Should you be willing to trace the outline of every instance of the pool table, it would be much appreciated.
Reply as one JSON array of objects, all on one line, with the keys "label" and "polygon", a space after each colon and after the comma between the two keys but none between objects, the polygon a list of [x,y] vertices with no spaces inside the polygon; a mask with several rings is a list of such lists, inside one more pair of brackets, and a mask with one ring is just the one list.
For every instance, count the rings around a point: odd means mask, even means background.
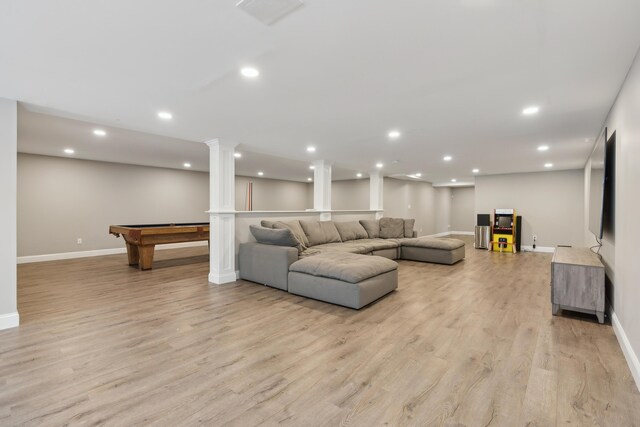
[{"label": "pool table", "polygon": [[132,225],[110,225],[109,232],[117,237],[122,236],[126,243],[129,265],[132,266],[138,266],[142,270],[148,270],[152,268],[155,244],[163,244],[209,240],[209,223],[177,223],[173,224],[154,224]]}]

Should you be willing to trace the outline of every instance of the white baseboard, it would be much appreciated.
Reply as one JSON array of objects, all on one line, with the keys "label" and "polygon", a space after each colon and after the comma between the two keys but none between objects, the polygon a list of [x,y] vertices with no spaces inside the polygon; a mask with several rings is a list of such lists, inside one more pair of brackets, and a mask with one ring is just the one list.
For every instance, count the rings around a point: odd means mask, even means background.
[{"label": "white baseboard", "polygon": [[552,247],[548,247],[536,246],[535,250],[532,246],[528,246],[522,245],[520,249],[524,252],[531,252],[550,253],[554,253],[556,248]]},{"label": "white baseboard", "polygon": [[622,326],[615,312],[611,311],[611,317],[613,329],[620,345],[633,377],[635,381],[636,386],[640,391],[640,362],[637,355],[632,347]]},{"label": "white baseboard", "polygon": [[214,284],[222,284],[231,283],[237,281],[238,273],[235,271],[230,273],[220,274],[209,273],[208,278],[209,283]]},{"label": "white baseboard", "polygon": [[[80,258],[119,254],[126,253],[126,247],[117,248],[61,253],[27,256],[17,257],[17,264],[21,264],[30,263],[60,260]],[[156,246],[156,250],[172,249],[190,247],[203,246],[207,245],[207,241],[198,241],[194,242],[190,242],[166,244]]]},{"label": "white baseboard", "polygon": [[471,231],[452,231],[448,233],[451,235],[467,235],[474,236],[475,234],[475,232]]},{"label": "white baseboard", "polygon": [[0,315],[0,330],[7,329],[19,326],[19,314],[18,312],[14,312],[12,313],[4,314]]}]

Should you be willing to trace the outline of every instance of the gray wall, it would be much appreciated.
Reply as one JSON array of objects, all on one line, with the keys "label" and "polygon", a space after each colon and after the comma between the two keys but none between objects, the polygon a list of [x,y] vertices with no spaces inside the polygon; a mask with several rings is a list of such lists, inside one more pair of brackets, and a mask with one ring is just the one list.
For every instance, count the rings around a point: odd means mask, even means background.
[{"label": "gray wall", "polygon": [[[638,242],[640,235],[640,222],[637,217],[640,209],[640,132],[640,55],[637,55],[621,90],[603,126],[608,127],[609,135],[616,131],[616,155],[615,236],[604,236],[603,246],[600,252],[607,267],[607,273],[613,284],[610,300],[615,315],[631,346],[631,352],[635,353],[635,369],[631,369],[635,376],[636,385],[640,387],[640,368],[638,361],[640,354],[640,282],[640,262],[638,262]],[[585,170],[585,201],[584,205],[586,220],[588,225],[589,187],[589,163]],[[584,225],[585,244],[589,246],[596,244],[594,237]]]},{"label": "gray wall", "polygon": [[[0,329],[17,325],[17,306],[16,247],[16,163],[17,141],[17,102],[0,98],[0,222],[3,226],[2,237],[0,241]],[[46,210],[41,215],[41,221],[46,222]]]},{"label": "gray wall", "polygon": [[[359,179],[355,180],[332,181],[332,210],[365,210],[369,209],[369,189],[370,183],[369,179]],[[313,191],[313,187],[311,187],[311,191]]]},{"label": "gray wall", "polygon": [[[18,157],[18,256],[47,254],[123,247],[122,239],[108,234],[109,224],[122,224],[182,222],[208,221],[208,177],[206,173],[34,155],[20,153]],[[76,243],[77,237],[83,239],[81,246]]]},{"label": "gray wall", "polygon": [[236,200],[235,209],[239,211],[245,210],[245,204],[248,182],[253,182],[253,211],[270,210],[303,210],[313,208],[313,186],[307,183],[269,179],[247,177],[243,176],[235,176]]},{"label": "gray wall", "polygon": [[451,191],[451,231],[458,231],[473,232],[475,227],[476,220],[475,215],[475,187],[453,187]]},{"label": "gray wall", "polygon": [[389,217],[412,218],[416,219],[415,229],[419,235],[427,235],[440,233],[448,231],[450,211],[450,188],[435,188],[429,183],[395,179],[391,178],[384,178],[384,215]]},{"label": "gray wall", "polygon": [[[450,216],[450,190],[446,188],[434,188],[430,183],[396,179],[385,176],[383,188],[383,200],[384,216],[391,217],[412,218],[416,219],[415,229],[419,235],[429,235],[448,231]],[[334,181],[332,185],[332,210],[355,210],[369,209],[369,187],[370,183],[368,179],[355,179],[357,180]]]},{"label": "gray wall", "polygon": [[558,245],[582,246],[584,241],[584,172],[580,170],[497,175],[476,177],[475,196],[475,213],[493,213],[494,208],[514,208],[517,214],[523,216],[523,230],[522,241],[523,245],[530,246],[533,242],[533,234],[537,235],[537,246],[554,247]]}]

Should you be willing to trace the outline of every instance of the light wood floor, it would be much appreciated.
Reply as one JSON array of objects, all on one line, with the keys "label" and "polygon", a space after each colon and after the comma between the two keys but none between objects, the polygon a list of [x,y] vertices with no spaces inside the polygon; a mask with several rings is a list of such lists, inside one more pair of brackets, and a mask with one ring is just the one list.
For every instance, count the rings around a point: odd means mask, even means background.
[{"label": "light wood floor", "polygon": [[553,426],[567,425],[640,426],[640,397],[610,325],[599,325],[590,317],[552,317],[549,299],[550,254],[493,254],[467,247],[467,260],[453,267],[401,261],[399,290],[365,309],[356,311],[302,298],[245,281],[221,286],[208,285],[206,248],[160,251],[153,271],[139,272],[127,266],[125,254],[19,266],[19,308],[22,324],[19,328],[0,332],[0,425],[95,425],[274,425],[342,425]]}]

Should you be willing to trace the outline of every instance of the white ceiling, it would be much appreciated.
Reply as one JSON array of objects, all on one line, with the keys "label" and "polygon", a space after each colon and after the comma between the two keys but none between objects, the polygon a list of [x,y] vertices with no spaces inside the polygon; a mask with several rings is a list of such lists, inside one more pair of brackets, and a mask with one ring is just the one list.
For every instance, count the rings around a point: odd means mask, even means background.
[{"label": "white ceiling", "polygon": [[[190,163],[190,170],[207,172],[209,168],[209,149],[205,144],[108,126],[33,112],[21,105],[18,111],[18,152],[54,156],[168,168],[185,169],[184,163]],[[269,179],[280,179],[307,182],[307,178],[313,177],[313,171],[309,169],[310,162],[282,158],[260,153],[248,152],[240,145],[237,150],[243,157],[236,160],[236,174],[246,176],[257,177],[260,170],[264,173],[263,177]],[[332,169],[333,180],[356,179],[356,172],[335,164]],[[107,134],[103,136],[97,136],[92,133],[96,129],[104,130]],[[71,155],[63,153],[66,148],[72,148],[75,152]]]},{"label": "white ceiling", "polygon": [[[485,174],[543,170],[543,163],[552,161],[556,170],[582,167],[600,128],[640,44],[640,3],[636,0],[441,0],[437,1],[339,0],[306,0],[304,6],[270,27],[264,25],[234,6],[237,0],[151,0],[98,2],[11,0],[0,3],[0,96],[28,103],[35,111],[199,143],[215,137],[239,142],[244,150],[308,162],[322,157],[353,170],[368,170],[381,160],[386,174],[423,172],[423,178],[436,183],[473,180],[470,170],[476,166]],[[251,82],[237,73],[243,65],[254,65],[262,74]],[[519,112],[527,105],[540,105],[540,114],[524,118]],[[153,157],[164,147],[162,141],[145,148],[142,156]],[[159,121],[155,115],[158,110],[170,110],[174,115],[172,122]],[[393,127],[402,131],[402,137],[393,143],[385,135]],[[547,153],[538,153],[535,146],[545,143],[552,147]],[[310,142],[318,148],[313,157],[304,150]],[[455,157],[449,164],[441,160],[445,153]],[[192,146],[185,142],[184,154],[191,154]]]}]

